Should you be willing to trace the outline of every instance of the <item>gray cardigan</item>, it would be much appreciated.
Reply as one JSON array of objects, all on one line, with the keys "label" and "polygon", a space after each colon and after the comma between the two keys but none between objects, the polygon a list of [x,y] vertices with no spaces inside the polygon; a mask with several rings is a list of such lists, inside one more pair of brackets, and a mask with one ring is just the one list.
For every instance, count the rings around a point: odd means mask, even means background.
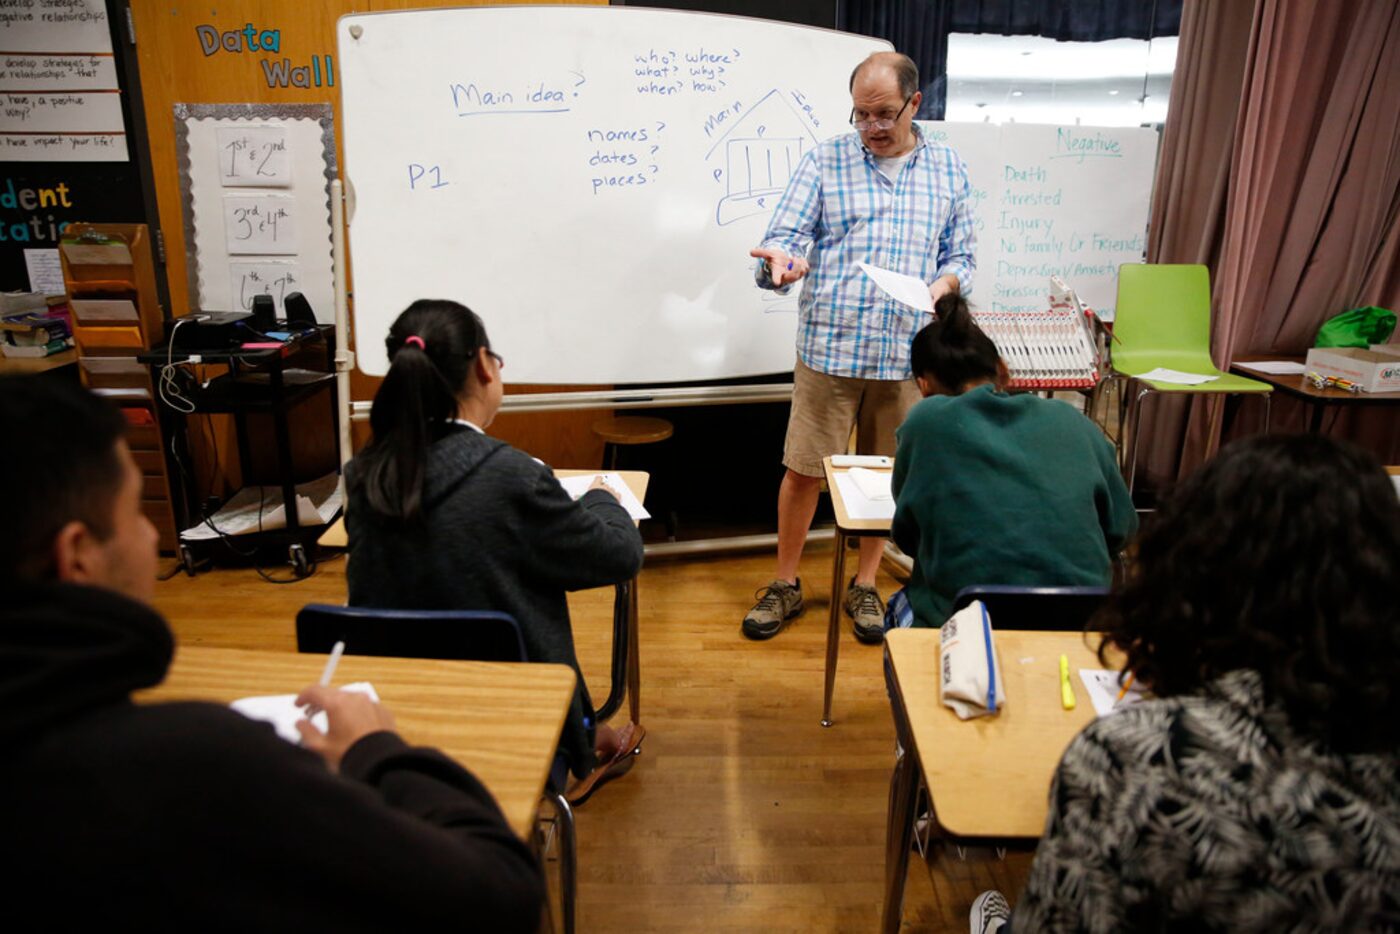
[{"label": "gray cardigan", "polygon": [[510,613],[520,624],[530,661],[568,664],[579,673],[578,688],[560,741],[575,774],[583,776],[594,766],[594,709],[577,662],[565,593],[612,584],[634,577],[642,564],[642,538],[625,509],[606,493],[594,490],[575,502],[563,490],[548,467],[499,440],[466,428],[454,429],[430,447],[423,496],[424,522],[412,527],[375,515],[369,508],[352,460],[347,470],[348,585],[350,605],[392,609],[484,609]]}]

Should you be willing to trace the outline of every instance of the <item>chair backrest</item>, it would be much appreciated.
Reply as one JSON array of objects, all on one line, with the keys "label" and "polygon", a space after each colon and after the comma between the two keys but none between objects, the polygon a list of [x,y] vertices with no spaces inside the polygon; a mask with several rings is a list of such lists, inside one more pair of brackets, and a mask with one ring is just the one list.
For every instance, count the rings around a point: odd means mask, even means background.
[{"label": "chair backrest", "polygon": [[1000,585],[978,585],[963,588],[955,597],[952,612],[957,612],[975,600],[982,600],[993,627],[1006,630],[1083,631],[1110,591],[1105,587],[1035,587]]},{"label": "chair backrest", "polygon": [[339,641],[344,641],[346,654],[413,658],[519,662],[528,660],[520,627],[510,614],[491,611],[464,611],[391,610],[318,604],[302,607],[296,618],[297,647],[299,652],[327,653]]},{"label": "chair backrest", "polygon": [[1157,264],[1132,263],[1120,265],[1111,350],[1114,365],[1119,371],[1135,373],[1162,366],[1197,372],[1202,365],[1213,368],[1210,355],[1210,285],[1207,267],[1197,264]]}]

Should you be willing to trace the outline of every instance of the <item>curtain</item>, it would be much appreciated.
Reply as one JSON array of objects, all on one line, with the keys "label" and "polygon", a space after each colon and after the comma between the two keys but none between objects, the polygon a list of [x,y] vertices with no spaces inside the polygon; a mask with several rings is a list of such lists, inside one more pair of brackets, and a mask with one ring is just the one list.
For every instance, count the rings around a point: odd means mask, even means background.
[{"label": "curtain", "polygon": [[1118,38],[1148,39],[1177,34],[1182,15],[1183,0],[1033,0],[954,0],[951,31],[969,33],[992,33],[1004,35],[1037,35],[1063,41],[1100,41]]},{"label": "curtain", "polygon": [[918,67],[922,86],[922,102],[916,118],[928,120],[942,120],[946,107],[946,80],[948,36],[951,31],[952,0],[842,0],[838,6],[838,30],[889,40],[896,50],[908,55]]},{"label": "curtain", "polygon": [[[1400,6],[1389,0],[1361,0],[1345,4],[1316,4],[1307,0],[1257,0],[1244,50],[1239,108],[1232,128],[1220,118],[1221,99],[1232,79],[1218,74],[1229,39],[1217,30],[1193,28],[1198,22],[1224,22],[1236,0],[1201,0],[1188,6],[1173,84],[1173,101],[1164,139],[1148,258],[1161,262],[1204,261],[1213,267],[1213,355],[1222,364],[1238,354],[1304,353],[1322,322],[1344,309],[1372,304],[1400,309],[1400,70]],[[1144,466],[1166,478],[1184,475],[1212,453],[1222,438],[1218,401],[1193,400],[1183,432],[1169,412],[1144,424],[1143,441],[1152,445]],[[1400,462],[1400,419],[1384,407],[1340,409],[1324,430],[1363,443],[1388,463]],[[1306,410],[1299,402],[1275,393],[1272,423],[1274,430],[1302,430]],[[1191,89],[1200,68],[1226,83],[1214,95]],[[1206,156],[1229,148],[1224,200],[1218,199],[1219,169]],[[1197,197],[1212,192],[1194,207],[1176,200]]]},{"label": "curtain", "polygon": [[[1152,199],[1146,260],[1151,263],[1195,263],[1207,265],[1214,275],[1221,250],[1231,161],[1253,20],[1253,5],[1242,0],[1201,0],[1187,4],[1181,18],[1178,54]],[[1182,395],[1158,394],[1148,401],[1142,425],[1144,444],[1138,469],[1146,486],[1162,486],[1163,478],[1175,475],[1186,435],[1191,399]]]}]

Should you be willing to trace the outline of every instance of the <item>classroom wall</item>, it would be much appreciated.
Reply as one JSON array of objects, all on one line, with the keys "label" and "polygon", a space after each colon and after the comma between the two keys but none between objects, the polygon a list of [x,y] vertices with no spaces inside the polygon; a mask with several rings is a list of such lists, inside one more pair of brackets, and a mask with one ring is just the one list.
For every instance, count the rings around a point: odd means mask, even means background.
[{"label": "classroom wall", "polygon": [[[176,103],[332,103],[339,126],[339,90],[325,79],[334,75],[334,24],[341,14],[446,6],[503,5],[511,0],[375,0],[371,2],[343,0],[293,4],[271,0],[234,0],[216,6],[133,0],[132,9],[160,224],[166,243],[166,275],[170,290],[172,316],[189,312],[185,234],[182,217],[172,106]],[[559,466],[586,466],[601,463],[602,443],[592,436],[589,425],[603,411],[502,415],[492,433]],[[352,373],[352,395],[355,400],[370,400],[380,380]],[[308,88],[293,86],[297,68],[306,67]],[[367,425],[356,423],[356,446],[367,437]],[[537,3],[560,2],[596,3],[600,0],[533,0]],[[316,86],[313,58],[318,60],[323,84]],[[553,391],[574,387],[534,386],[529,391]],[[213,34],[218,34],[218,48],[205,53]],[[340,136],[337,132],[337,161],[343,164]]]}]

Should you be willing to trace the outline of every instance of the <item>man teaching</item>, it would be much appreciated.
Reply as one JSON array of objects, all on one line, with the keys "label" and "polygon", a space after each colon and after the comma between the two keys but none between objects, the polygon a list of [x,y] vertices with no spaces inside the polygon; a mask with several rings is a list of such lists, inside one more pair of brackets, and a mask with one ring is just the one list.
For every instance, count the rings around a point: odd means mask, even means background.
[{"label": "man teaching", "polygon": [[[894,455],[895,430],[919,395],[910,370],[910,341],[930,316],[893,301],[857,265],[864,262],[926,281],[933,301],[950,292],[967,293],[971,287],[975,244],[967,174],[961,158],[948,147],[928,140],[912,121],[921,104],[917,66],[905,55],[884,51],[867,57],[851,74],[852,132],[826,141],[804,155],[774,211],[763,240],[750,254],[760,260],[754,274],[758,286],[782,292],[801,279],[793,400],[782,460],[786,469],[779,491],[777,574],[742,621],[742,632],[751,639],[770,639],[804,609],[798,566],[820,493],[823,457],[845,452],[854,426],[858,453]],[[857,570],[843,601],[860,641],[880,642],[884,608],[874,585],[885,540],[863,536]]]}]

